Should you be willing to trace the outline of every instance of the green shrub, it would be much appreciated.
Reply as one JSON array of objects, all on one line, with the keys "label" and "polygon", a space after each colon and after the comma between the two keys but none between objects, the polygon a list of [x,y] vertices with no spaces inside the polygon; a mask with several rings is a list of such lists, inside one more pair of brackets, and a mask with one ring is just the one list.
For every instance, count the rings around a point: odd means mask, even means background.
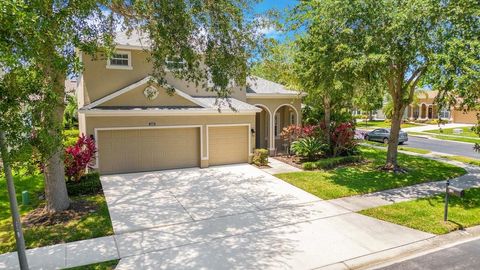
[{"label": "green shrub", "polygon": [[77,129],[68,129],[63,131],[63,134],[68,137],[78,137],[79,135],[79,130]]},{"label": "green shrub", "polygon": [[254,151],[254,155],[252,161],[255,165],[260,166],[264,166],[268,165],[268,159],[269,151],[266,149],[255,149]]},{"label": "green shrub", "polygon": [[325,170],[334,168],[341,165],[362,161],[364,159],[360,156],[341,156],[343,157],[338,157],[322,159],[312,162],[306,162],[302,165],[304,170],[308,170],[323,169]]},{"label": "green shrub", "polygon": [[91,172],[81,177],[79,181],[68,181],[66,182],[68,194],[70,196],[86,195],[90,195],[99,193],[102,189],[101,181],[100,180],[100,176],[98,172]]},{"label": "green shrub", "polygon": [[391,119],[386,119],[385,118],[384,123],[390,124],[391,123]]},{"label": "green shrub", "polygon": [[306,162],[302,164],[303,169],[306,170],[315,170],[316,168],[315,166],[315,162]]},{"label": "green shrub", "polygon": [[78,140],[79,134],[79,130],[77,129],[67,129],[69,130],[64,130],[63,133],[64,137],[63,142],[64,147],[73,146]]},{"label": "green shrub", "polygon": [[327,145],[323,143],[318,139],[314,137],[307,137],[298,140],[292,143],[291,148],[292,151],[297,155],[308,160],[309,161],[313,160],[324,153],[327,148],[328,150],[328,145]]},{"label": "green shrub", "polygon": [[448,120],[444,119],[434,119],[426,121],[427,124],[432,124],[439,125],[437,124],[443,125],[448,123]]}]

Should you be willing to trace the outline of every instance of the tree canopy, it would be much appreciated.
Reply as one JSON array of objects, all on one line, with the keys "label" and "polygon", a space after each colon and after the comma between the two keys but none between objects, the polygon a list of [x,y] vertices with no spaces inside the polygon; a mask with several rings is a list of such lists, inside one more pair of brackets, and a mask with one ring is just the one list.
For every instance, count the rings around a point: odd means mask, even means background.
[{"label": "tree canopy", "polygon": [[266,79],[286,86],[294,89],[298,86],[297,79],[293,65],[294,65],[294,55],[296,50],[295,45],[293,42],[280,43],[274,40],[270,40],[270,41],[263,52],[262,59],[253,63],[251,72],[252,74]]},{"label": "tree canopy", "polygon": [[[431,78],[430,83],[431,87],[454,85],[459,89],[456,93],[472,93],[469,89],[478,85],[478,52],[472,52],[478,41],[478,17],[479,2],[474,0],[450,1],[436,1],[412,0],[402,1],[380,0],[354,0],[346,4],[340,1],[326,0],[301,2],[297,8],[299,12],[298,20],[321,30],[314,35],[320,42],[308,49],[316,58],[325,59],[334,71],[325,81],[341,81],[336,86],[350,83],[353,88],[358,83],[386,89],[392,100],[392,124],[385,169],[398,170],[397,158],[398,136],[401,121],[405,108],[412,102],[417,86]],[[442,87],[441,91],[450,91],[454,87]],[[336,80],[338,75],[347,74]],[[460,75],[458,69],[464,70]],[[466,64],[470,68],[463,68]],[[337,88],[329,87],[333,91]]]},{"label": "tree canopy", "polygon": [[[45,178],[47,210],[56,211],[66,209],[69,205],[65,184],[63,157],[63,150],[61,145],[65,99],[64,81],[67,77],[77,74],[82,68],[76,49],[92,55],[102,52],[108,57],[114,50],[114,39],[117,30],[140,31],[150,39],[150,60],[153,64],[152,75],[162,84],[166,57],[180,57],[186,61],[186,68],[178,71],[175,75],[181,78],[198,83],[222,97],[228,96],[233,86],[244,85],[248,70],[248,60],[254,50],[258,49],[255,42],[262,37],[254,30],[263,22],[244,16],[254,1],[246,0],[223,0],[215,1],[193,0],[172,1],[70,0],[63,1],[45,0],[26,1],[20,0],[0,1],[0,20],[2,27],[0,34],[0,66],[8,80],[2,85],[1,100],[5,114],[13,109],[25,108],[19,101],[18,95],[34,109],[36,118],[29,119],[29,127],[35,136],[29,141],[38,151]],[[38,80],[27,80],[33,87],[24,89],[20,87],[27,78],[38,78]],[[7,142],[13,145],[17,143],[13,136],[7,136]],[[36,95],[27,94],[27,89],[38,89]],[[20,75],[32,71],[35,76]],[[16,123],[20,124],[20,118],[11,118]]]}]

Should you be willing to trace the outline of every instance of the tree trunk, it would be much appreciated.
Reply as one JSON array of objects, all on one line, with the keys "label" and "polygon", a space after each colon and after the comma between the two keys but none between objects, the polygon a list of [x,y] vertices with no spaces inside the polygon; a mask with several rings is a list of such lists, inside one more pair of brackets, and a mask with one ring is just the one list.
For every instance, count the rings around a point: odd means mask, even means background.
[{"label": "tree trunk", "polygon": [[331,108],[330,99],[329,97],[325,97],[323,98],[324,114],[325,134],[325,139],[327,144],[328,144],[331,150],[331,144],[330,128],[331,122]]},{"label": "tree trunk", "polygon": [[[46,209],[51,212],[56,212],[64,210],[68,208],[70,204],[66,186],[63,154],[63,149],[61,142],[49,158],[46,163],[44,171],[45,185],[46,205]],[[49,134],[55,138],[61,138],[61,127],[63,120],[63,116],[65,108],[64,99],[65,95],[64,82],[66,77],[61,74],[54,74],[54,91],[57,97],[56,107],[51,115],[53,124],[53,128],[49,129]]]},{"label": "tree trunk", "polygon": [[401,104],[401,100],[394,100],[394,105],[391,122],[390,136],[388,142],[388,147],[386,163],[384,169],[388,170],[399,171],[400,169],[397,162],[398,148],[399,136],[399,132],[401,128],[402,117],[404,112],[405,107]]}]

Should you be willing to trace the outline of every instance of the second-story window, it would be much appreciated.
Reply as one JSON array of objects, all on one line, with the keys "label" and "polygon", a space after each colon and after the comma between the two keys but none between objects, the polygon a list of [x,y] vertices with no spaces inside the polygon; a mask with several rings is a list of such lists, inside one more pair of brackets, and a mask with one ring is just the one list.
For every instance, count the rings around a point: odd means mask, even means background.
[{"label": "second-story window", "polygon": [[132,69],[131,57],[131,53],[128,51],[117,51],[112,54],[112,55],[108,60],[107,64],[107,68],[112,69]]}]

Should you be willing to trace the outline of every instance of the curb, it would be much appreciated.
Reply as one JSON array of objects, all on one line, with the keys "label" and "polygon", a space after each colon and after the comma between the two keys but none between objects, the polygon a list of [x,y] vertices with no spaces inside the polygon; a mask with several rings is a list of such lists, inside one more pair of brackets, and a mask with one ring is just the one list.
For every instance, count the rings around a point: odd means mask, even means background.
[{"label": "curb", "polygon": [[480,238],[480,226],[476,226],[467,229],[454,231],[447,234],[434,236],[430,238],[416,242],[382,251],[351,259],[315,269],[323,270],[338,269],[347,270],[356,269],[360,270],[367,269],[376,269],[394,264],[400,262],[453,246]]}]

